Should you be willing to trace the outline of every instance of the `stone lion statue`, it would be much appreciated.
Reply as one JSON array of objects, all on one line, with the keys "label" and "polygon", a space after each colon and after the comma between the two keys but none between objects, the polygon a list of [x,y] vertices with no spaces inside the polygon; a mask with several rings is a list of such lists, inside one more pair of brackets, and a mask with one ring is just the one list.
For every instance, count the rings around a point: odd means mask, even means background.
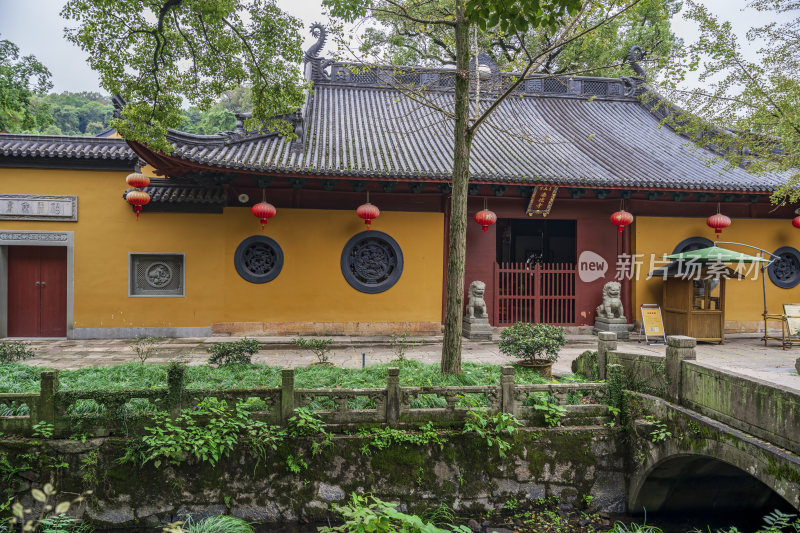
[{"label": "stone lion statue", "polygon": [[474,281],[469,285],[467,310],[466,314],[467,318],[487,318],[487,307],[484,298],[485,289],[486,287],[484,282],[480,281]]},{"label": "stone lion statue", "polygon": [[596,312],[598,318],[625,318],[624,315],[623,305],[620,297],[621,289],[621,284],[615,281],[611,281],[604,285],[602,293],[603,299],[601,305],[597,307]]}]

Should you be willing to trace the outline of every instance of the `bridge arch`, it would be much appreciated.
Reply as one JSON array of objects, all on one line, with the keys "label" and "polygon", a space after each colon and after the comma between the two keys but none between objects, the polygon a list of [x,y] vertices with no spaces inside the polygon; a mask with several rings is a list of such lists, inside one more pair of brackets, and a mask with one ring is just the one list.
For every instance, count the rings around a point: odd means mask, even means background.
[{"label": "bridge arch", "polygon": [[745,445],[741,442],[700,439],[693,441],[691,449],[677,439],[672,439],[651,448],[644,464],[634,470],[628,485],[628,511],[635,513],[645,509],[650,512],[708,507],[722,508],[728,506],[741,509],[743,505],[751,505],[755,508],[777,508],[789,506],[800,511],[800,485],[794,477],[798,475],[795,465],[787,467],[779,457],[769,456],[757,447]]}]

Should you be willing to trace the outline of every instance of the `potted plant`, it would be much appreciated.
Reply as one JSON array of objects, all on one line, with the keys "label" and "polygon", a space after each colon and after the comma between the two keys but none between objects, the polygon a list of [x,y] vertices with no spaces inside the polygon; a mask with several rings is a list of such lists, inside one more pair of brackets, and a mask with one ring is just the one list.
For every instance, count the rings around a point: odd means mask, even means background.
[{"label": "potted plant", "polygon": [[501,340],[499,344],[500,351],[506,355],[520,358],[519,365],[533,368],[545,377],[552,377],[551,369],[553,364],[558,358],[559,351],[567,342],[564,328],[543,323],[535,324],[519,322],[501,332]]}]

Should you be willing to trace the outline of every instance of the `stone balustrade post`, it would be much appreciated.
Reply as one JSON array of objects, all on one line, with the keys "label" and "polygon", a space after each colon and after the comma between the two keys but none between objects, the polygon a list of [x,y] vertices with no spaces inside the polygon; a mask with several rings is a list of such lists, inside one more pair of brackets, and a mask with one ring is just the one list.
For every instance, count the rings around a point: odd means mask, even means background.
[{"label": "stone balustrade post", "polygon": [[667,336],[666,361],[667,399],[678,404],[682,403],[682,374],[681,367],[684,360],[696,360],[696,339],[688,336]]},{"label": "stone balustrade post", "polygon": [[598,347],[597,351],[598,369],[598,378],[604,381],[607,377],[608,352],[617,350],[617,334],[614,332],[598,332]]},{"label": "stone balustrade post", "polygon": [[59,389],[58,370],[42,371],[40,377],[40,394],[38,410],[38,421],[56,425],[56,419],[55,396]]},{"label": "stone balustrade post", "polygon": [[285,425],[292,416],[295,408],[295,373],[294,369],[282,369],[281,378],[282,376],[280,415],[280,424]]},{"label": "stone balustrade post", "polygon": [[386,408],[386,423],[390,426],[396,426],[399,422],[400,417],[401,393],[399,383],[399,368],[393,367],[387,368],[387,385]]},{"label": "stone balustrade post", "polygon": [[502,412],[516,415],[516,407],[514,395],[515,389],[514,370],[512,366],[506,365],[501,367],[501,377],[500,381],[501,391],[501,406]]},{"label": "stone balustrade post", "polygon": [[173,419],[178,417],[182,409],[182,400],[185,382],[185,366],[182,364],[171,364],[168,369],[167,374],[167,383],[168,387],[167,400],[167,407],[170,415]]}]

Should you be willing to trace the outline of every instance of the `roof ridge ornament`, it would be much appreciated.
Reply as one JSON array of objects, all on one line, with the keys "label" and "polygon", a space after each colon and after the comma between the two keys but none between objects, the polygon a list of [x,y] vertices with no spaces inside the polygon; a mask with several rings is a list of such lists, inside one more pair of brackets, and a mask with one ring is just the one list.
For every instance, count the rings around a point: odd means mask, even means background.
[{"label": "roof ridge ornament", "polygon": [[330,80],[330,75],[324,71],[333,63],[333,60],[322,58],[320,55],[325,45],[328,34],[326,26],[318,22],[314,22],[310,27],[311,35],[317,38],[317,42],[307,49],[304,54],[305,78],[316,81],[319,80]]},{"label": "roof ridge ornament", "polygon": [[647,76],[644,70],[639,63],[645,56],[643,48],[638,45],[633,45],[629,51],[624,62],[629,63],[635,75],[631,77],[619,76],[625,86],[625,96],[635,96],[639,85],[643,85],[646,81]]}]

